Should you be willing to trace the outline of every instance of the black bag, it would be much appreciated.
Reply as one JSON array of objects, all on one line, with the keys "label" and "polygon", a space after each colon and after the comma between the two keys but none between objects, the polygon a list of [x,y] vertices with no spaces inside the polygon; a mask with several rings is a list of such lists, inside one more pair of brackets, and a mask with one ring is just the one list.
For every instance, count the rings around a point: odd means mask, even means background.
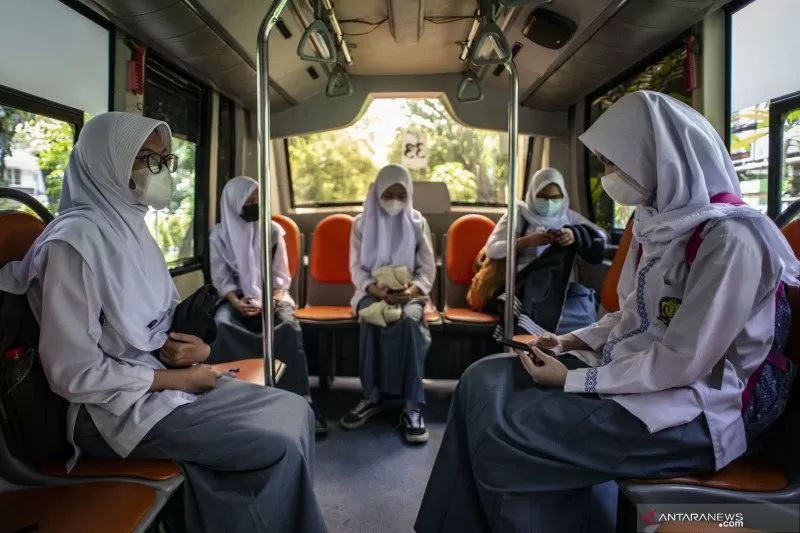
[{"label": "black bag", "polygon": [[199,289],[176,307],[170,332],[193,335],[201,339],[207,344],[212,344],[217,337],[217,330],[214,313],[220,299],[217,291],[213,285],[205,285]]},{"label": "black bag", "polygon": [[25,295],[17,295],[0,291],[0,419],[6,442],[12,454],[17,458],[31,465],[39,465],[48,462],[66,460],[71,454],[71,447],[66,439],[67,410],[69,403],[52,391],[46,377],[38,354],[39,328]]}]

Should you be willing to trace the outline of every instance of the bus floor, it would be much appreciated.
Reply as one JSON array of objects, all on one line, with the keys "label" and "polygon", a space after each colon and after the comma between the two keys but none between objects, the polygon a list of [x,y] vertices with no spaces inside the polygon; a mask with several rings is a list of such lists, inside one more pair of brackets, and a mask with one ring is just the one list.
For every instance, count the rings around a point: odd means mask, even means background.
[{"label": "bus floor", "polygon": [[[358,533],[363,532],[412,533],[415,519],[443,435],[450,399],[457,382],[453,380],[425,380],[426,402],[423,413],[430,437],[426,445],[405,443],[399,424],[402,402],[390,403],[377,415],[360,428],[350,431],[340,428],[338,421],[360,398],[360,380],[350,377],[336,377],[329,390],[315,389],[317,379],[312,377],[312,396],[329,424],[329,434],[316,440],[315,490],[330,533]],[[592,508],[586,533],[613,533],[616,521],[616,483],[611,482],[595,487]]]}]

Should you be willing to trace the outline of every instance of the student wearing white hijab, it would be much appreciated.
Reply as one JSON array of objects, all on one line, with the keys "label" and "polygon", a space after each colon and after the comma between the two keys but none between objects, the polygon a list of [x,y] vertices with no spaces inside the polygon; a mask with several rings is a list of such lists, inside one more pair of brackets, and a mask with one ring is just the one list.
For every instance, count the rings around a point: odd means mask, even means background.
[{"label": "student wearing white hijab", "polygon": [[177,462],[185,476],[184,499],[185,527],[190,531],[326,531],[313,491],[313,416],[308,404],[296,395],[224,377],[204,363],[210,348],[197,337],[168,332],[178,297],[163,256],[143,221],[149,206],[161,209],[169,205],[172,194],[171,173],[178,161],[170,152],[171,131],[165,123],[128,113],[104,113],[89,121],[81,132],[66,169],[58,218],[49,224],[22,262],[14,262],[0,270],[0,289],[19,294],[26,292],[40,327],[39,353],[52,390],[69,401],[68,437],[77,450],[69,469],[80,454],[102,458],[168,459]]},{"label": "student wearing white hijab", "polygon": [[[381,394],[403,398],[407,401],[401,417],[407,442],[425,443],[429,436],[420,410],[425,400],[422,382],[425,360],[431,341],[430,331],[424,319],[425,306],[430,306],[429,294],[433,285],[436,269],[429,227],[423,216],[413,208],[413,193],[411,177],[406,169],[399,165],[389,165],[381,169],[370,189],[361,214],[354,221],[350,245],[350,271],[356,290],[351,302],[355,313],[379,301],[402,306],[402,319],[382,327],[362,321],[360,325],[360,375],[363,393],[363,399],[340,420],[345,429],[356,429],[381,410]],[[373,273],[381,267],[406,267],[412,278],[411,285],[399,292],[390,292],[376,283]]]},{"label": "student wearing white hijab", "polygon": [[[531,176],[526,195],[525,201],[517,201],[517,233],[515,245],[517,252],[517,271],[521,271],[551,244],[570,246],[575,242],[575,234],[568,226],[583,225],[590,226],[603,235],[600,229],[580,214],[570,209],[569,195],[562,174],[555,168],[547,167],[539,170]],[[503,214],[487,242],[486,256],[491,259],[506,259],[507,214]]]},{"label": "student wearing white hijab", "polygon": [[[217,338],[212,346],[209,361],[215,363],[231,361],[260,354],[262,350],[262,324],[261,320],[262,280],[260,254],[258,184],[252,178],[241,176],[230,179],[224,186],[221,197],[221,221],[210,234],[210,257],[212,282],[217,290],[226,300],[215,313],[218,330]],[[311,400],[308,376],[308,369],[300,323],[294,315],[295,303],[288,292],[292,282],[283,227],[271,220],[272,278],[274,309],[274,350],[287,365],[287,370],[276,386],[303,396],[311,405],[316,417],[315,432],[320,435],[327,432],[327,423]]]},{"label": "student wearing white hijab", "polygon": [[[562,336],[544,335],[529,354],[499,355],[479,361],[464,373],[453,399],[449,421],[416,524],[417,532],[534,531],[545,533],[579,530],[586,517],[592,485],[621,477],[664,478],[720,469],[744,453],[747,447],[742,411],[742,391],[750,375],[768,356],[776,329],[776,290],[781,280],[795,286],[800,265],[776,225],[752,208],[710,202],[717,193],[740,194],[739,183],[726,148],[709,123],[692,108],[664,94],[642,91],[623,96],[580,139],[607,163],[602,186],[616,202],[635,207],[634,236],[618,288],[621,309],[587,328]],[[704,236],[690,268],[686,261],[686,245],[697,226],[705,221]],[[710,386],[712,371],[721,361],[724,366],[720,388]],[[550,348],[557,356],[546,355],[537,346]]]},{"label": "student wearing white hijab", "polygon": [[[517,201],[517,220],[515,248],[517,252],[516,298],[520,312],[517,318],[520,332],[540,334],[546,331],[568,332],[596,321],[594,301],[589,290],[578,283],[572,274],[575,259],[578,254],[591,264],[602,262],[607,236],[602,230],[580,214],[570,209],[569,197],[563,176],[558,170],[546,166],[531,176],[524,202]],[[490,259],[506,259],[508,215],[504,214],[487,240],[485,255]],[[502,309],[502,302],[491,304]]]}]

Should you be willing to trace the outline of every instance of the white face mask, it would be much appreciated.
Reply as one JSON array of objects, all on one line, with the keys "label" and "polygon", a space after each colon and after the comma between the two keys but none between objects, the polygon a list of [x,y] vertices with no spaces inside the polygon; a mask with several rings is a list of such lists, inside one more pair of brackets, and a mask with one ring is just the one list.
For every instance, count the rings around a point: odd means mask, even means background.
[{"label": "white face mask", "polygon": [[161,172],[154,174],[147,168],[140,169],[132,172],[131,177],[136,187],[133,194],[139,203],[149,206],[157,210],[163,209],[168,206],[173,194],[173,182],[169,171],[166,166],[162,166]]},{"label": "white face mask", "polygon": [[629,176],[621,171],[617,170],[602,177],[601,182],[603,188],[609,196],[617,203],[628,206],[646,205],[651,196],[650,192]]},{"label": "white face mask", "polygon": [[405,207],[406,203],[402,201],[398,200],[385,200],[381,199],[380,204],[385,211],[391,216],[394,216],[402,212]]}]

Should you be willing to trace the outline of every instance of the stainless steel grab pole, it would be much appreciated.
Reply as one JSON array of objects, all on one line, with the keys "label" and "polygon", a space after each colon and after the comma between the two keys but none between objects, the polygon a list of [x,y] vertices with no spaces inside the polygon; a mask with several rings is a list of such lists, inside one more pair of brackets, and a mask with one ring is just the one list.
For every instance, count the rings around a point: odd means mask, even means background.
[{"label": "stainless steel grab pole", "polygon": [[505,317],[504,332],[506,337],[512,337],[514,332],[514,306],[516,261],[517,203],[518,175],[517,171],[518,161],[517,153],[518,147],[518,129],[519,87],[517,70],[512,57],[504,64],[509,75],[508,128],[508,155],[509,159],[508,166],[507,240],[505,288],[506,299],[504,310]]},{"label": "stainless steel grab pole", "polygon": [[274,386],[274,375],[273,310],[271,271],[272,263],[270,239],[271,233],[271,212],[270,199],[271,193],[270,156],[270,114],[268,80],[269,71],[268,38],[288,0],[274,0],[260,26],[257,41],[258,140],[258,173],[260,216],[259,221],[261,229],[260,236],[262,276],[262,349],[264,361],[265,385]]}]

